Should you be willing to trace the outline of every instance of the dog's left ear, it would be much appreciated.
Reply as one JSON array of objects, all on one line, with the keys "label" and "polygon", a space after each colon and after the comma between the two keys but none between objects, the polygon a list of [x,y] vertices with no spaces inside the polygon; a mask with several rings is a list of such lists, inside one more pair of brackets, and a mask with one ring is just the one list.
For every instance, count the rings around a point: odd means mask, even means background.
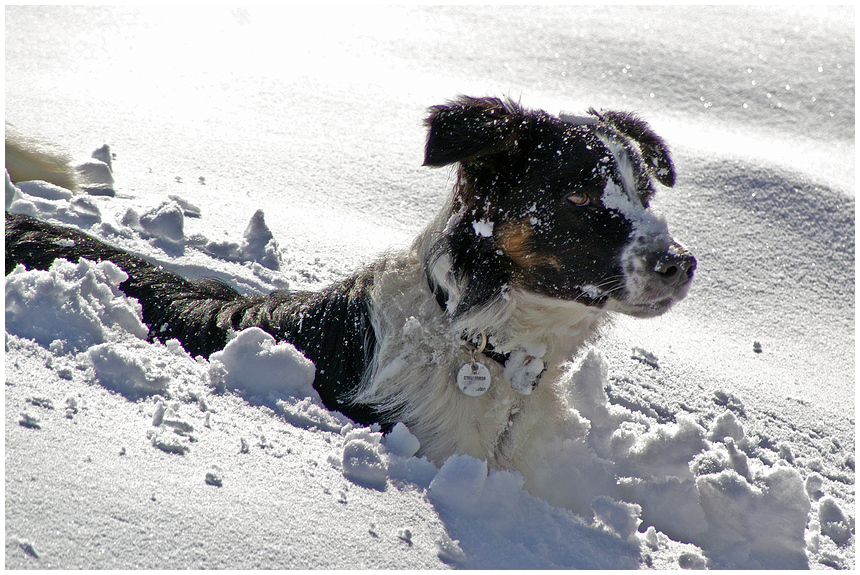
[{"label": "dog's left ear", "polygon": [[631,139],[637,143],[648,172],[664,186],[671,187],[675,184],[675,170],[666,144],[650,127],[646,122],[632,113],[616,111],[597,112],[593,109],[588,111],[593,114],[625,136]]},{"label": "dog's left ear", "polygon": [[517,119],[522,119],[522,110],[512,103],[506,103],[496,98],[472,98],[464,96],[445,105],[432,107],[425,123],[428,128],[428,136],[425,151],[424,166],[439,167],[457,162],[465,163],[481,159],[488,156],[509,150],[516,145],[515,131],[518,124]]}]

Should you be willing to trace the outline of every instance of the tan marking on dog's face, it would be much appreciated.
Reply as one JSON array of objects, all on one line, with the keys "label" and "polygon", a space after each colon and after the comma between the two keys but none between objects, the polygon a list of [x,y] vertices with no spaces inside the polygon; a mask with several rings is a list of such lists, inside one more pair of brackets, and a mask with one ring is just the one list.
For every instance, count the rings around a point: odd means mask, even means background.
[{"label": "tan marking on dog's face", "polygon": [[525,270],[541,266],[549,266],[560,269],[562,266],[561,262],[554,254],[535,253],[531,240],[533,230],[529,218],[516,221],[510,221],[504,222],[497,226],[497,232],[495,236],[496,242],[500,249],[519,267]]}]

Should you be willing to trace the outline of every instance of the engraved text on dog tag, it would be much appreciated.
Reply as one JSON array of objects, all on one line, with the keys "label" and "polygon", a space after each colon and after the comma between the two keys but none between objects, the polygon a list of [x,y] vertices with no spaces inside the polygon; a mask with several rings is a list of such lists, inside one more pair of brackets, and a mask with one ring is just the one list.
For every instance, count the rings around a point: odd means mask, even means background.
[{"label": "engraved text on dog tag", "polygon": [[463,364],[457,375],[457,383],[460,390],[465,394],[469,396],[479,396],[485,393],[489,388],[491,381],[491,377],[490,370],[483,364],[479,362],[474,361]]}]

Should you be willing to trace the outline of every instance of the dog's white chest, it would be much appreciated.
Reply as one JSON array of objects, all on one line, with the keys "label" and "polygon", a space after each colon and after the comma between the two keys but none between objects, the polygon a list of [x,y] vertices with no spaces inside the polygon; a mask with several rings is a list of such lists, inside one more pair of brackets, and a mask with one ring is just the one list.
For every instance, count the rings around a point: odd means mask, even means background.
[{"label": "dog's white chest", "polygon": [[[357,400],[394,412],[421,442],[420,454],[440,465],[452,454],[466,454],[485,460],[496,468],[517,468],[518,455],[532,430],[557,415],[555,385],[560,365],[570,358],[593,332],[603,314],[582,305],[516,293],[459,322],[442,310],[428,288],[424,268],[412,253],[389,259],[379,268],[374,280],[373,322],[378,341],[373,364]],[[481,333],[486,333],[495,353],[507,356],[504,363],[481,351]]]}]

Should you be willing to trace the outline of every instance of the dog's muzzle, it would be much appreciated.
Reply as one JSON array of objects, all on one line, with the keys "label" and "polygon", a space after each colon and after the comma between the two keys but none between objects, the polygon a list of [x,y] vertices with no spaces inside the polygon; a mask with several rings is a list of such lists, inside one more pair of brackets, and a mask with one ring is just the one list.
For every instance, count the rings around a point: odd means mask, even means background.
[{"label": "dog's muzzle", "polygon": [[652,317],[660,315],[686,296],[691,284],[697,264],[696,259],[691,252],[666,234],[654,234],[635,238],[622,257],[622,265],[624,280],[623,295],[608,308],[637,317]]}]

